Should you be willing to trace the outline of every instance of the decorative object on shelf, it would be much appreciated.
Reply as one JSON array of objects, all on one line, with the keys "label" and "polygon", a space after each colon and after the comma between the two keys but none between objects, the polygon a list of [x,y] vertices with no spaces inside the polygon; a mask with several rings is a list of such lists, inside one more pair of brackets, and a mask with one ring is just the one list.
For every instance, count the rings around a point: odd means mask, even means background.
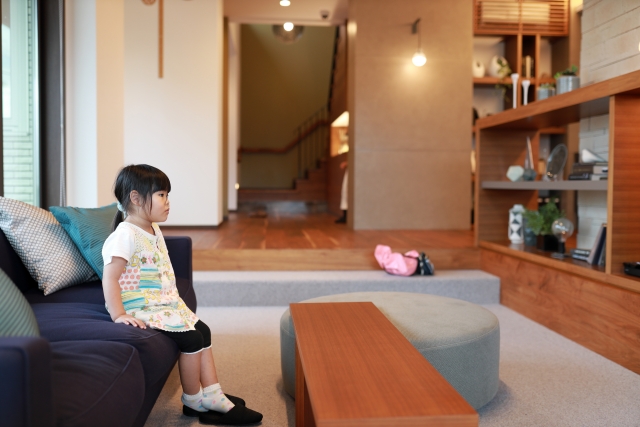
[{"label": "decorative object on shelf", "polygon": [[[557,208],[556,204],[552,202],[548,202],[537,210],[532,210],[526,209],[523,215],[525,223],[525,228],[528,228],[536,237],[536,244],[537,248],[546,251],[556,251],[558,242],[557,238],[552,233],[551,225],[558,219],[564,217],[564,213]],[[525,236],[527,232],[525,229]]]},{"label": "decorative object on shelf", "polygon": [[533,58],[529,55],[528,55],[523,58],[522,66],[523,66],[522,74],[523,72],[523,77],[528,79],[532,77],[533,63],[534,63]]},{"label": "decorative object on shelf", "polygon": [[530,138],[527,136],[527,155],[524,162],[524,171],[522,177],[524,181],[534,181],[537,175],[537,173],[533,167],[534,166],[532,150]]},{"label": "decorative object on shelf", "polygon": [[514,182],[522,180],[524,172],[524,168],[518,165],[514,165],[509,167],[507,172],[506,175],[509,179],[510,181]]},{"label": "decorative object on shelf", "polygon": [[544,179],[548,181],[554,181],[561,180],[562,176],[562,172],[566,162],[568,154],[568,150],[566,144],[558,144],[552,151],[549,156],[547,160],[547,164]]},{"label": "decorative object on shelf", "polygon": [[563,259],[571,255],[565,253],[565,244],[567,239],[573,234],[574,230],[574,226],[573,222],[566,218],[561,218],[553,221],[551,228],[553,235],[555,235],[559,242],[558,247],[558,251],[552,254],[552,257],[558,259]]},{"label": "decorative object on shelf", "polygon": [[542,83],[537,89],[537,99],[540,100],[546,99],[555,95],[555,88],[552,83]]},{"label": "decorative object on shelf", "polygon": [[527,105],[528,103],[528,90],[530,86],[530,80],[524,79],[521,84],[522,84],[523,92],[523,105]]},{"label": "decorative object on shelf", "polygon": [[474,78],[481,78],[485,76],[485,68],[484,64],[480,61],[476,59],[473,60],[472,69],[472,74]]},{"label": "decorative object on shelf", "polygon": [[537,237],[533,230],[528,226],[528,222],[525,218],[524,220],[524,242],[525,246],[536,246],[537,244]]},{"label": "decorative object on shelf", "polygon": [[418,34],[418,47],[412,58],[412,62],[415,66],[420,67],[426,64],[427,59],[422,49],[421,44],[421,31],[420,24],[421,18],[418,18],[412,25],[412,34]]},{"label": "decorative object on shelf", "polygon": [[517,108],[517,93],[519,73],[512,73],[511,76],[513,91],[513,97],[512,101],[513,109]]},{"label": "decorative object on shelf", "polygon": [[581,163],[607,163],[607,160],[598,155],[592,151],[588,149],[582,149],[581,152]]},{"label": "decorative object on shelf", "polygon": [[492,58],[487,71],[490,76],[493,77],[503,78],[511,74],[511,69],[507,61],[504,57],[498,56],[491,57]]},{"label": "decorative object on shelf", "polygon": [[576,89],[580,87],[580,81],[577,75],[578,69],[574,64],[572,66],[563,71],[559,72],[554,75],[556,82],[557,94],[565,93]]},{"label": "decorative object on shelf", "polygon": [[509,211],[509,219],[508,236],[510,241],[514,244],[520,244],[524,242],[524,223],[523,214],[525,210],[524,206],[520,204],[515,204]]}]

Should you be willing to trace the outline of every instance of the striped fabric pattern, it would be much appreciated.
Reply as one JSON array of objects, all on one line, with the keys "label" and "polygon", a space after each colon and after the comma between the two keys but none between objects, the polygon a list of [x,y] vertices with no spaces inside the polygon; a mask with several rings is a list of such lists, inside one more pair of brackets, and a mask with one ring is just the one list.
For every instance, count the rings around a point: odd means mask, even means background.
[{"label": "striped fabric pattern", "polygon": [[70,286],[83,283],[97,278],[96,274],[84,259],[73,242],[60,224],[49,211],[12,199],[0,197],[0,227],[6,236],[8,241],[40,288],[47,295]]},{"label": "striped fabric pattern", "polygon": [[106,240],[111,233],[111,224],[117,211],[116,203],[98,208],[84,208],[52,206],[48,209],[60,223],[87,262],[97,274],[102,280],[104,264],[102,256],[102,248]]},{"label": "striped fabric pattern", "polygon": [[39,328],[34,314],[29,304],[22,294],[9,277],[0,268],[0,337],[39,336]]}]

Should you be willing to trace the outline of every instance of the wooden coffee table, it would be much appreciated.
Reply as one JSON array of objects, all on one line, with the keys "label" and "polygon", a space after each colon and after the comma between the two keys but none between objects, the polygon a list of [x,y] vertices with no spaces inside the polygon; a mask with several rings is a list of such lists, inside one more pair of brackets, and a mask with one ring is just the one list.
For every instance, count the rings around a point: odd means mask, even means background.
[{"label": "wooden coffee table", "polygon": [[296,427],[389,426],[478,426],[478,414],[371,302],[340,302],[336,303],[294,303],[290,307],[296,335]]}]

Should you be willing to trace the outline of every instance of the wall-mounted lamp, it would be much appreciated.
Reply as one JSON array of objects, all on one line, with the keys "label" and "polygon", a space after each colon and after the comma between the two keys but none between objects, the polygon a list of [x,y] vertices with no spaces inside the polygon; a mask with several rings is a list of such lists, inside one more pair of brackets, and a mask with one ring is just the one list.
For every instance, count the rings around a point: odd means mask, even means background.
[{"label": "wall-mounted lamp", "polygon": [[416,53],[412,56],[412,61],[415,66],[420,67],[426,64],[427,59],[423,52],[421,45],[421,35],[420,24],[421,18],[418,18],[412,25],[412,34],[418,34],[418,47]]},{"label": "wall-mounted lamp", "polygon": [[280,0],[279,5],[285,7],[290,6],[291,3],[290,0]]},{"label": "wall-mounted lamp", "polygon": [[294,24],[290,22],[285,22],[283,25],[284,30],[288,32],[293,30],[294,26]]}]

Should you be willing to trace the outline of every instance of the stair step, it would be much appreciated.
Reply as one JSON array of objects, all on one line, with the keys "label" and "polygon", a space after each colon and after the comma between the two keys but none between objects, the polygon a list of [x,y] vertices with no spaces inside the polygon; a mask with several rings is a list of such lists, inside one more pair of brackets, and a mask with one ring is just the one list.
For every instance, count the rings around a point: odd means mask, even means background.
[{"label": "stair step", "polygon": [[406,277],[392,276],[380,270],[376,271],[303,271],[299,272],[285,271],[254,271],[250,272],[222,271],[194,272],[194,286],[199,306],[286,306],[290,303],[321,296],[351,292],[384,291],[413,292],[443,296],[460,299],[478,304],[490,304],[499,303],[500,287],[500,278],[479,270],[453,270],[437,272],[434,276],[418,276]]}]

